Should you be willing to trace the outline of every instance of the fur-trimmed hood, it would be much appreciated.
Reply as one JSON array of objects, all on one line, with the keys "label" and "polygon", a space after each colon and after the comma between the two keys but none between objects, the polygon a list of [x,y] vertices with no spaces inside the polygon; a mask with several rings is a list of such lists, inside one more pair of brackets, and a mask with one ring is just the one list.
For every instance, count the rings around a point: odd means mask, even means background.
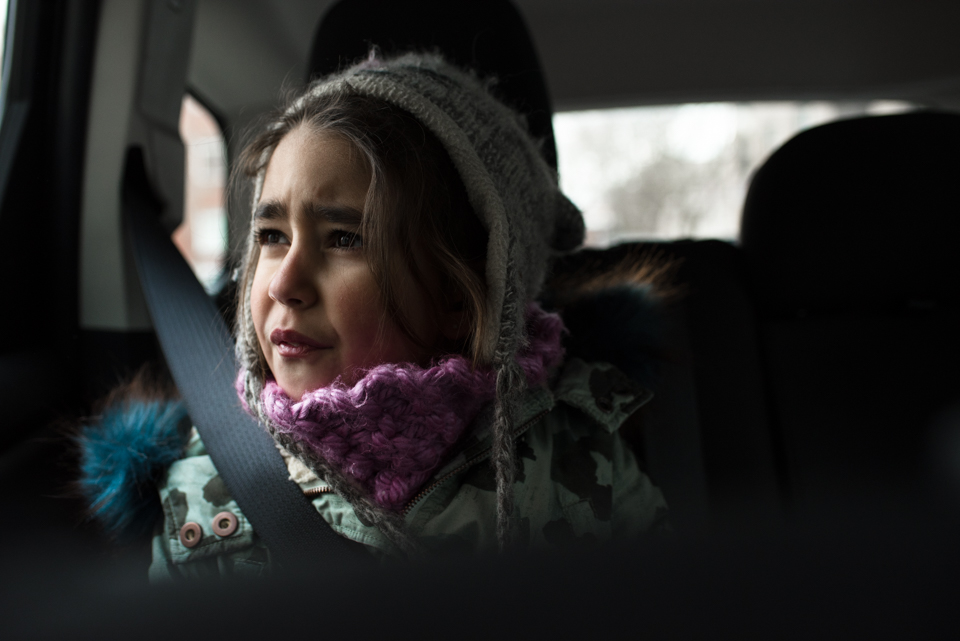
[{"label": "fur-trimmed hood", "polygon": [[166,469],[182,455],[190,425],[184,404],[176,399],[162,400],[129,397],[110,405],[89,424],[82,427],[76,439],[81,455],[79,489],[89,504],[89,514],[112,537],[121,542],[128,542],[149,533],[162,512],[155,484]]}]

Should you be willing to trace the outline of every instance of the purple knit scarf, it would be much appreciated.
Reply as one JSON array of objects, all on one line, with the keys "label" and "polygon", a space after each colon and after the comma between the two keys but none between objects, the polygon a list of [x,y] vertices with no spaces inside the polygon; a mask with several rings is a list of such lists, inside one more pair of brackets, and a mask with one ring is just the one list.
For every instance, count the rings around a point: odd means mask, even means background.
[{"label": "purple knit scarf", "polygon": [[[275,432],[288,434],[304,446],[303,450],[332,466],[364,490],[376,504],[390,510],[399,511],[440,466],[483,405],[495,398],[495,375],[489,368],[474,369],[466,358],[457,355],[447,357],[426,368],[410,363],[378,365],[368,370],[362,379],[349,388],[338,379],[329,386],[305,393],[299,403],[286,395],[271,377],[264,387],[261,397],[265,411]],[[525,373],[528,386],[535,387],[545,383],[550,369],[562,361],[561,335],[565,328],[559,316],[545,312],[534,302],[526,308],[527,344],[518,352],[517,361]],[[242,372],[238,382],[238,391],[242,400]]]}]

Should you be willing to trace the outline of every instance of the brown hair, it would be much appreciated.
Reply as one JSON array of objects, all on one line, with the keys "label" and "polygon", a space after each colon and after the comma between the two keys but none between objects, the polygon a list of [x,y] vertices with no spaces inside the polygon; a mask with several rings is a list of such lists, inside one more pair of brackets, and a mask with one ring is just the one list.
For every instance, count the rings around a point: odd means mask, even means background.
[{"label": "brown hair", "polygon": [[[270,119],[240,154],[235,178],[260,180],[274,150],[284,136],[299,126],[342,136],[354,146],[372,174],[359,233],[364,242],[364,254],[380,290],[386,313],[414,343],[434,353],[461,353],[478,365],[486,303],[485,262],[488,236],[470,205],[465,188],[448,154],[436,137],[411,115],[391,104],[345,90],[316,97],[308,91]],[[401,277],[409,273],[434,306],[435,315],[442,309],[462,309],[469,325],[463,339],[442,345],[425,345],[412,329],[406,302],[400,299]],[[250,242],[241,271],[237,313],[238,331],[245,320],[253,277],[259,260],[259,244]],[[258,359],[266,372],[264,356],[257,344]],[[426,274],[436,274],[440,278],[428,279]]]}]

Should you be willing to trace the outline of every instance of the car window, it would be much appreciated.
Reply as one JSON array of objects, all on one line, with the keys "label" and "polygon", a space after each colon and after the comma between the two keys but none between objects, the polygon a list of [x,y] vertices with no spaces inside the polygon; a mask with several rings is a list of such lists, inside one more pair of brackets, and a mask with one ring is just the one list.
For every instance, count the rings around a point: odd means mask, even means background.
[{"label": "car window", "polygon": [[9,0],[0,0],[0,116],[2,116],[3,108],[6,104],[7,86],[9,75],[9,58],[6,54],[6,44],[11,40],[7,35],[8,26]]},{"label": "car window", "polygon": [[768,155],[798,131],[839,118],[865,114],[893,113],[912,109],[912,105],[903,102],[877,101],[852,103],[819,101],[809,102],[710,103],[557,113],[554,118],[561,186],[567,195],[583,210],[587,227],[587,246],[602,247],[621,241],[641,239],[704,238],[736,239],[738,233],[740,212],[750,175]]},{"label": "car window", "polygon": [[185,200],[183,221],[172,235],[174,242],[208,293],[214,293],[224,263],[227,244],[227,220],[225,204],[225,189],[227,173],[226,153],[223,134],[215,118],[201,103],[188,94],[183,99],[180,121],[180,133],[186,152]]}]

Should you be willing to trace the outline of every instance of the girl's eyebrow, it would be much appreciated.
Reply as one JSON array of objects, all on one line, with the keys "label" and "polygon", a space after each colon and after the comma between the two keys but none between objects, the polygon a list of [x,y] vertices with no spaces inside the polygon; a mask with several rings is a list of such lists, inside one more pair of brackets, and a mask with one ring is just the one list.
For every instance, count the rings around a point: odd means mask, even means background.
[{"label": "girl's eyebrow", "polygon": [[[308,215],[333,224],[359,226],[362,221],[362,212],[347,206],[336,206],[316,204],[307,208]],[[262,203],[255,209],[254,218],[258,220],[281,220],[287,217],[286,207],[278,201],[267,201]]]},{"label": "girl's eyebrow", "polygon": [[355,226],[359,226],[362,221],[362,212],[347,206],[339,206],[321,205],[317,204],[309,208],[309,212],[312,216],[323,220],[332,224],[339,224]]},{"label": "girl's eyebrow", "polygon": [[285,218],[287,213],[285,207],[277,201],[268,201],[260,204],[256,209],[253,217],[258,220],[279,220]]}]

